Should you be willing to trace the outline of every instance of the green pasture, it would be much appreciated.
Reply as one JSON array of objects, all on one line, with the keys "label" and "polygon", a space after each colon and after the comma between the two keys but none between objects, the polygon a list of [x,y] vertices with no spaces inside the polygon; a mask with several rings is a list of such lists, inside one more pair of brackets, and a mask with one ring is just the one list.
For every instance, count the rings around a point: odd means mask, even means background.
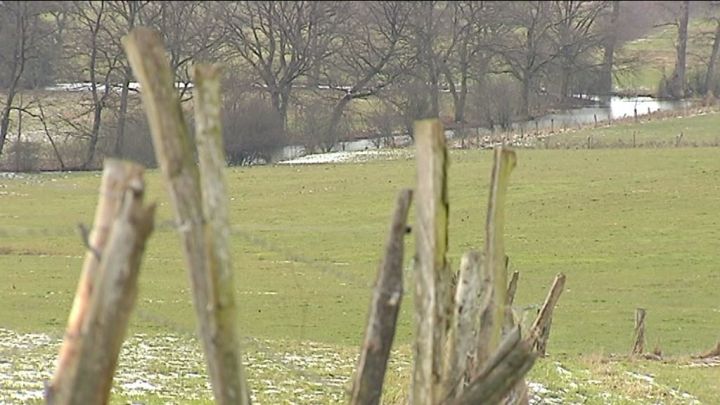
[{"label": "green pasture", "polygon": [[[677,27],[673,26],[656,27],[643,37],[624,44],[617,50],[619,59],[630,58],[634,59],[633,68],[628,70],[622,70],[615,76],[615,87],[622,91],[655,94],[663,75],[668,78],[674,70],[676,55]],[[688,24],[687,65],[688,75],[697,70],[704,75],[712,47],[712,39],[715,29],[715,24],[710,18],[692,18]]]},{"label": "green pasture", "polygon": [[[566,288],[557,307],[546,360],[540,360],[529,379],[563,390],[568,384],[557,363],[575,372],[575,388],[563,394],[566,400],[584,397],[591,403],[603,403],[603,392],[622,393],[630,402],[662,397],[669,388],[684,390],[706,403],[720,403],[719,368],[685,368],[660,362],[613,360],[612,354],[625,355],[631,347],[634,309],[647,308],[647,335],[649,350],[658,345],[666,356],[679,359],[709,349],[718,340],[720,267],[720,151],[715,148],[615,148],[592,150],[518,150],[518,165],[511,178],[507,204],[506,247],[513,268],[520,271],[517,307],[540,305],[552,280],[559,271],[567,275]],[[227,169],[233,235],[232,248],[241,332],[247,341],[290,342],[269,344],[277,350],[311,342],[336,348],[351,359],[361,342],[371,291],[397,190],[414,185],[415,160],[399,159],[363,163],[233,168]],[[75,229],[78,223],[91,224],[101,173],[53,173],[0,177],[0,327],[20,333],[42,333],[61,338],[80,271],[84,248]],[[150,241],[142,267],[138,303],[129,334],[192,336],[195,325],[188,280],[172,223],[171,210],[158,171],[147,171],[147,200],[158,202],[157,228]],[[488,182],[492,155],[491,151],[451,151],[449,176],[450,214],[450,259],[456,269],[465,250],[482,248]],[[413,333],[412,270],[413,235],[407,239],[406,290],[396,341],[397,350],[409,360]],[[663,386],[653,391],[632,390],[624,373],[634,370],[652,373]],[[392,398],[402,400],[401,389],[408,375],[395,371],[390,377]],[[691,118],[710,129],[717,115]]]},{"label": "green pasture", "polygon": [[640,117],[638,123],[626,118],[621,122],[602,122],[598,128],[589,127],[552,134],[546,138],[533,141],[535,147],[564,148],[588,148],[588,138],[591,148],[630,148],[634,147],[643,148],[683,147],[720,146],[720,128],[718,124],[720,113],[710,110],[694,115],[683,116],[684,112],[680,110],[675,112],[662,112],[663,116],[653,115]]}]

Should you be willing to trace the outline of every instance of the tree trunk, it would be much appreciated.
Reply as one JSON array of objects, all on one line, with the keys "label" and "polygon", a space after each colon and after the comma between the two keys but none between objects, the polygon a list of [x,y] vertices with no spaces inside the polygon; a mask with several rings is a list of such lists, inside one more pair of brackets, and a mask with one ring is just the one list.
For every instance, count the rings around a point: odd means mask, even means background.
[{"label": "tree trunk", "polygon": [[[103,105],[104,99],[98,96],[97,81],[97,60],[98,46],[97,39],[101,24],[101,20],[104,6],[101,2],[99,13],[92,28],[91,48],[89,71],[94,111],[92,128],[90,134],[90,142],[87,149],[85,160],[82,165],[82,169],[88,169],[92,163],[95,155],[101,123]],[[105,83],[105,92],[108,93],[108,81],[106,78]]]},{"label": "tree trunk", "polygon": [[431,81],[430,85],[431,87],[430,91],[431,103],[431,109],[429,117],[422,117],[425,118],[439,118],[440,114],[439,98],[440,94],[439,80],[437,72],[435,68],[436,67],[432,67],[433,71],[431,75]]},{"label": "tree trunk", "polygon": [[[124,78],[120,101],[120,106],[118,118],[118,125],[113,154],[118,157],[122,156],[123,142],[124,141],[127,112],[129,89],[130,80],[132,76],[132,70],[129,65],[124,68]],[[138,11],[138,3],[134,1],[128,2],[128,16],[127,20],[128,24],[128,32],[132,31],[135,25],[135,21]]]},{"label": "tree trunk", "polygon": [[2,154],[9,127],[10,111],[12,104],[14,96],[13,92],[9,92],[6,98],[6,103],[4,109],[3,107],[2,119],[0,119],[0,157]]},{"label": "tree trunk", "polygon": [[288,107],[290,95],[290,89],[281,89],[276,87],[270,89],[271,102],[273,107],[282,121],[284,131],[287,130],[287,117]]},{"label": "tree trunk", "polygon": [[120,100],[120,106],[118,114],[118,125],[113,154],[117,157],[121,157],[125,132],[125,128],[127,112],[129,89],[131,70],[129,66],[125,68],[125,78],[123,84]]},{"label": "tree trunk", "polygon": [[461,79],[460,87],[460,91],[458,97],[456,101],[454,114],[455,122],[465,123],[465,112],[467,96],[467,76],[463,75]]},{"label": "tree trunk", "polygon": [[717,62],[718,56],[720,49],[720,20],[715,23],[717,24],[713,43],[712,50],[704,82],[704,91],[705,95],[714,94],[714,81]]},{"label": "tree trunk", "polygon": [[521,114],[525,117],[529,117],[530,115],[529,101],[530,93],[531,82],[530,77],[524,76],[522,82]]},{"label": "tree trunk", "polygon": [[321,141],[326,144],[323,148],[329,151],[338,139],[336,132],[339,123],[342,117],[343,112],[345,108],[352,98],[351,96],[347,95],[339,100],[334,107],[328,124],[324,131],[324,135]]},{"label": "tree trunk", "polygon": [[678,27],[677,51],[675,69],[671,78],[670,87],[670,94],[673,98],[678,99],[685,97],[685,78],[686,62],[687,32],[689,13],[689,1],[686,0],[681,3],[680,19]]},{"label": "tree trunk", "polygon": [[604,46],[603,64],[600,82],[600,94],[610,96],[613,90],[613,77],[614,51],[617,39],[616,32],[616,25],[619,17],[620,7],[620,2],[616,0],[612,2],[612,11],[608,36],[607,37]]},{"label": "tree trunk", "polygon": [[93,117],[93,125],[91,130],[90,139],[90,143],[88,147],[86,155],[85,160],[82,166],[83,169],[88,169],[91,165],[94,158],[97,147],[101,122],[102,106],[99,102],[95,106]]},{"label": "tree trunk", "polygon": [[568,105],[571,98],[569,92],[572,73],[572,68],[573,64],[570,60],[566,60],[562,68],[561,83],[561,95],[562,103]]},{"label": "tree trunk", "polygon": [[1,157],[6,139],[9,127],[10,113],[19,82],[24,71],[26,59],[25,51],[26,43],[26,32],[25,21],[26,15],[24,14],[21,16],[17,16],[16,33],[16,46],[13,53],[13,60],[10,86],[7,90],[7,94],[5,103],[0,121],[0,155]]}]

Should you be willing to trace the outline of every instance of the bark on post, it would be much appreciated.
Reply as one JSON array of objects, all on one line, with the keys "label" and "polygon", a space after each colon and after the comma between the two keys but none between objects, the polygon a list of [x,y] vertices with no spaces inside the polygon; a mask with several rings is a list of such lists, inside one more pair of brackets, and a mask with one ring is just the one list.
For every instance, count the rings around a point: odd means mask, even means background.
[{"label": "bark on post", "polygon": [[413,404],[434,404],[438,402],[442,386],[442,358],[447,329],[451,311],[451,273],[446,259],[448,210],[447,179],[447,153],[442,125],[438,119],[427,119],[415,123],[414,131],[417,149],[416,247],[415,288],[415,314],[416,328],[415,359],[411,400]]},{"label": "bark on post", "polygon": [[468,387],[462,396],[454,400],[447,400],[442,403],[456,405],[487,404],[497,404],[511,392],[523,378],[526,373],[531,369],[537,356],[531,349],[531,342],[520,339],[520,331],[517,327],[506,336],[492,356],[481,370],[478,376]]},{"label": "bark on post", "polygon": [[489,289],[490,299],[489,305],[484,312],[477,344],[477,361],[474,375],[480,370],[487,358],[497,347],[502,339],[504,321],[506,310],[508,281],[507,280],[507,259],[504,248],[504,212],[505,198],[509,181],[509,176],[516,164],[516,156],[514,150],[500,147],[494,150],[494,161],[491,178],[485,230],[485,242],[483,267],[490,281]]},{"label": "bark on post", "polygon": [[637,308],[635,314],[634,342],[632,352],[633,355],[642,355],[644,351],[645,322],[646,310],[642,308]]},{"label": "bark on post", "polygon": [[193,76],[195,83],[195,113],[197,148],[199,160],[203,215],[205,227],[207,270],[209,293],[209,322],[212,329],[206,332],[211,336],[216,346],[217,356],[211,360],[210,368],[215,369],[212,373],[219,377],[218,384],[222,386],[222,396],[229,401],[233,400],[237,403],[250,402],[247,384],[243,368],[239,342],[237,320],[238,316],[236,306],[232,266],[229,243],[230,227],[225,169],[226,168],[220,112],[221,112],[220,67],[212,65],[194,65]]},{"label": "bark on post", "polygon": [[504,333],[506,333],[510,330],[515,326],[515,322],[512,307],[517,289],[517,285],[519,278],[519,271],[514,271],[510,280],[507,291],[506,298],[505,328]]},{"label": "bark on post", "polygon": [[407,217],[412,197],[412,190],[402,190],[398,196],[388,238],[385,247],[385,255],[379,268],[368,319],[365,338],[362,348],[352,390],[350,403],[354,405],[380,403],[384,378],[396,328],[396,324],[403,292],[403,280],[404,236],[406,232]]},{"label": "bark on post", "polygon": [[474,357],[474,335],[479,327],[480,314],[488,300],[486,295],[482,297],[481,275],[480,271],[481,255],[477,252],[471,251],[462,256],[453,310],[453,314],[448,334],[445,358],[444,373],[444,398],[453,398],[462,393],[466,378],[466,372]]},{"label": "bark on post", "polygon": [[546,299],[538,314],[538,315],[531,328],[530,337],[534,350],[538,352],[540,356],[545,356],[547,343],[554,309],[563,290],[566,278],[564,274],[561,273],[556,276]]},{"label": "bark on post", "polygon": [[113,224],[111,234],[103,253],[96,285],[92,295],[90,307],[82,327],[80,349],[78,353],[77,369],[69,383],[68,396],[54,403],[85,404],[104,404],[108,402],[116,365],[130,316],[137,297],[137,281],[142,257],[146,242],[153,230],[155,205],[143,206],[144,185],[140,177],[132,179],[116,219]]},{"label": "bark on post", "polygon": [[62,403],[61,398],[68,398],[70,386],[70,381],[77,367],[80,344],[81,329],[90,307],[90,300],[100,274],[100,257],[104,251],[112,229],[114,217],[120,206],[124,195],[132,179],[136,179],[143,170],[141,166],[114,159],[106,159],[104,166],[103,174],[99,190],[99,196],[93,226],[86,241],[88,250],[85,256],[83,266],[70,313],[64,339],[59,353],[58,364],[52,379],[48,387],[47,398],[48,403]]},{"label": "bark on post", "polygon": [[[229,342],[223,339],[216,340],[217,325],[224,325],[223,315],[216,310],[224,305],[219,299],[228,296],[220,292],[209,269],[209,263],[219,259],[212,256],[210,245],[217,242],[204,225],[204,215],[200,184],[200,174],[194,160],[194,150],[185,122],[163,44],[158,33],[143,27],[134,28],[122,41],[131,66],[142,87],[141,94],[150,125],[153,142],[158,161],[170,195],[182,243],[185,258],[192,285],[194,305],[198,319],[198,330],[202,340],[215,399],[218,404],[248,404],[250,396],[239,365],[225,368],[226,361],[239,361],[238,349],[219,346]],[[228,353],[233,353],[230,360],[225,359]]]}]

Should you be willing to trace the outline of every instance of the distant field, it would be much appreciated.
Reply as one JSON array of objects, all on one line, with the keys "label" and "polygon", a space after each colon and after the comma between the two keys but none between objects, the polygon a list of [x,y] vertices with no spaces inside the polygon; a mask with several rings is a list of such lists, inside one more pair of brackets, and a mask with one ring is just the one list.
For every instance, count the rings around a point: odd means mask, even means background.
[{"label": "distant field", "polygon": [[[664,74],[668,78],[672,73],[675,67],[677,28],[673,26],[662,26],[654,29],[646,36],[624,44],[618,51],[619,57],[635,57],[639,63],[636,70],[618,74],[615,81],[616,89],[628,92],[634,91],[647,94],[655,94],[658,89],[658,85]],[[690,20],[688,28],[687,65],[688,75],[697,70],[704,74],[712,46],[712,36],[715,30],[715,23],[707,19],[696,18]]]},{"label": "distant field", "polygon": [[[720,403],[720,367],[680,367],[678,363],[632,362],[607,356],[629,352],[635,307],[648,309],[648,347],[660,346],[667,356],[684,356],[707,350],[717,341],[720,312],[717,296],[720,230],[720,166],[717,148],[658,149],[519,150],[519,164],[512,176],[507,209],[507,249],[513,268],[521,272],[517,306],[540,305],[555,273],[564,272],[569,278],[555,316],[547,359],[541,360],[529,376],[539,397],[590,403],[641,403],[655,399],[689,404],[694,397],[705,403]],[[302,403],[340,402],[344,382],[350,377],[362,336],[368,303],[394,197],[400,188],[413,186],[415,161],[406,159],[350,164],[229,168],[234,263],[242,332],[246,343],[251,382],[267,404],[310,393]],[[0,374],[30,366],[47,379],[69,311],[84,251],[75,230],[76,222],[91,223],[100,173],[0,176],[0,331],[5,330],[0,356],[11,358]],[[194,328],[188,282],[179,251],[179,240],[168,224],[172,216],[157,171],[147,172],[148,199],[159,201],[158,228],[151,239],[141,272],[139,304],[132,321],[130,335],[141,333],[147,337],[130,341],[126,349],[140,357],[125,366],[133,370],[150,367],[154,384],[181,384],[184,390],[153,391],[126,375],[115,384],[125,384],[116,401],[136,395],[155,404],[163,401],[163,395],[208,398],[199,352],[186,353]],[[463,251],[481,247],[491,155],[490,151],[453,151],[450,156],[450,259],[456,268]],[[406,290],[397,337],[397,366],[390,378],[389,397],[401,401],[400,389],[407,381],[412,325],[412,274],[408,256]],[[16,385],[0,378],[0,402],[10,399],[8,390],[39,389],[41,381]],[[710,128],[716,116],[692,118]],[[182,355],[196,360],[195,367],[175,358]],[[142,358],[148,354],[172,359],[166,362]],[[281,372],[262,367],[289,363]],[[43,344],[13,344],[23,339]],[[408,252],[413,252],[413,238],[408,238]]]},{"label": "distant field", "polygon": [[596,129],[590,126],[577,130],[571,130],[550,135],[546,138],[532,141],[532,146],[539,147],[581,149],[588,147],[588,137],[591,148],[624,148],[641,147],[645,148],[674,147],[720,146],[720,129],[718,125],[720,118],[720,112],[710,109],[702,112],[685,116],[683,111],[667,112],[640,117],[639,122],[635,122],[631,119],[611,123],[603,122]]}]

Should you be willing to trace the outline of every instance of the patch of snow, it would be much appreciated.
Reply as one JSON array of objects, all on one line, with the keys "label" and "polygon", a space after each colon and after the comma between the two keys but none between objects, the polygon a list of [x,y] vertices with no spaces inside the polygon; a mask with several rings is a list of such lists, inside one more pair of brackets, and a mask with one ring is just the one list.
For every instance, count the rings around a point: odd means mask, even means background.
[{"label": "patch of snow", "polygon": [[345,151],[316,154],[312,154],[289,160],[278,162],[278,164],[288,164],[292,165],[303,164],[322,164],[354,162],[364,162],[373,160],[394,159],[407,156],[408,152],[400,150],[368,150],[364,151],[349,152]]},{"label": "patch of snow", "polygon": [[126,393],[133,395],[137,394],[141,394],[145,392],[152,392],[157,390],[157,387],[149,383],[139,380],[129,383],[125,383],[120,385]]}]

